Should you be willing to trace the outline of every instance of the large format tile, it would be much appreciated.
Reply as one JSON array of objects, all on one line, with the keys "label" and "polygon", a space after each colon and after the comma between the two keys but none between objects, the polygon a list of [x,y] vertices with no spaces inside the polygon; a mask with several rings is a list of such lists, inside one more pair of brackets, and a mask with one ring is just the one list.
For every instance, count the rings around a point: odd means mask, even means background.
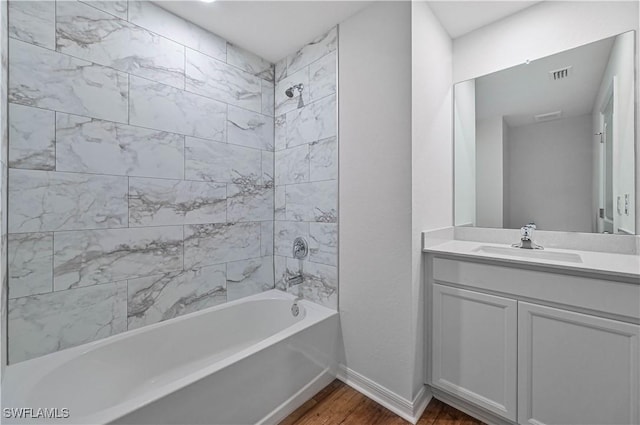
[{"label": "large format tile", "polygon": [[310,181],[315,181],[337,179],[338,177],[338,163],[337,140],[335,136],[331,138],[311,143],[309,148],[310,152]]},{"label": "large format tile", "polygon": [[127,227],[127,179],[124,177],[12,169],[9,173],[11,183],[9,189],[9,229],[10,233],[106,228]]},{"label": "large format tile", "polygon": [[313,221],[318,222],[333,223],[337,221],[337,183],[334,179],[330,181],[304,183],[286,186],[286,216],[287,220],[298,221]]},{"label": "large format tile", "polygon": [[266,80],[273,81],[274,77],[274,65],[262,58],[246,50],[232,44],[228,42],[227,47],[227,55],[226,62],[243,70]]},{"label": "large format tile", "polygon": [[81,0],[82,2],[92,6],[103,11],[111,14],[122,19],[127,19],[128,11],[128,4],[127,0]]},{"label": "large format tile", "polygon": [[337,266],[338,232],[337,224],[333,223],[317,223],[313,222],[309,224],[309,259],[311,262],[320,263],[333,266]]},{"label": "large format tile", "polygon": [[157,227],[61,232],[55,233],[54,244],[54,290],[61,290],[81,286],[88,286],[107,282],[159,274],[183,269],[183,229],[180,225],[169,227]]},{"label": "large format tile", "polygon": [[276,186],[274,196],[274,220],[286,220],[286,186]]},{"label": "large format tile", "polygon": [[191,224],[210,223],[220,223],[226,221],[226,185],[222,183],[142,178],[129,178],[129,227]]},{"label": "large format tile", "polygon": [[121,122],[126,122],[128,101],[127,88],[128,75],[122,72],[16,40],[11,39],[10,44],[9,72],[11,76],[9,82],[9,100],[14,103]]},{"label": "large format tile", "polygon": [[16,104],[9,104],[9,167],[39,170],[55,170],[55,112]]},{"label": "large format tile", "polygon": [[275,183],[274,158],[274,152],[268,151],[262,151],[262,183],[266,186],[273,187]]},{"label": "large format tile", "polygon": [[293,257],[293,242],[297,237],[301,237],[308,241],[309,241],[309,223],[305,222],[285,221],[276,221],[274,225],[275,230],[274,233],[274,255],[285,257]]},{"label": "large format tile", "polygon": [[261,256],[269,256],[273,255],[274,241],[274,222],[271,218],[271,220],[261,222]]},{"label": "large format tile", "polygon": [[336,85],[337,81],[336,72],[336,52],[332,52],[309,66],[309,86],[310,98],[313,100],[317,100],[332,94],[336,94]]},{"label": "large format tile", "polygon": [[53,291],[53,233],[24,233],[9,235],[8,240],[9,298],[16,298]]},{"label": "large format tile", "polygon": [[58,113],[56,121],[56,166],[58,171],[70,171],[146,177],[177,178],[184,178],[184,136],[157,130],[153,130],[68,114]]},{"label": "large format tile", "polygon": [[178,271],[160,275],[128,280],[128,326],[129,330],[166,320],[227,302],[225,264],[201,268],[197,270]]},{"label": "large format tile", "polygon": [[191,180],[210,181],[243,184],[259,183],[261,176],[261,154],[259,150],[223,143],[219,143],[201,139],[187,137],[185,143],[185,178]]},{"label": "large format tile", "polygon": [[308,182],[310,173],[309,164],[309,145],[306,144],[275,152],[276,185],[281,185]]},{"label": "large format tile", "polygon": [[336,50],[337,42],[337,30],[334,26],[334,28],[322,35],[314,39],[297,52],[287,57],[287,74],[290,75],[323,57],[332,51]]},{"label": "large format tile", "polygon": [[126,330],[126,308],[127,282],[115,282],[86,288],[31,296],[10,300],[8,313],[9,331],[9,362],[15,363],[110,336]]},{"label": "large format tile", "polygon": [[297,109],[286,114],[287,147],[297,146],[301,144],[310,143],[323,139],[336,136],[337,132],[336,115],[336,101],[335,94],[307,105],[301,109]]},{"label": "large format tile", "polygon": [[180,88],[184,88],[184,46],[140,27],[83,3],[71,1],[58,1],[56,5],[56,37],[57,51],[86,60]]},{"label": "large format tile", "polygon": [[8,31],[10,37],[51,49],[55,49],[55,2],[50,0],[38,1],[10,0],[8,4],[9,27]]},{"label": "large format tile", "polygon": [[284,149],[287,147],[287,126],[286,115],[283,114],[276,117],[274,121],[274,147],[276,151]]},{"label": "large format tile", "polygon": [[226,60],[226,41],[212,33],[167,11],[147,0],[129,0],[129,21],[133,23],[214,58],[224,61]]},{"label": "large format tile", "polygon": [[184,259],[184,268],[188,269],[244,259],[260,257],[260,238],[261,228],[260,223],[227,223],[223,224],[191,225],[185,226]]},{"label": "large format tile", "polygon": [[228,143],[265,150],[274,150],[274,134],[273,119],[274,118],[233,106],[229,106],[227,121],[227,139]]},{"label": "large format tile", "polygon": [[130,76],[130,124],[208,139],[221,141],[225,141],[226,115],[227,107],[224,103],[166,85],[137,77]]},{"label": "large format tile", "polygon": [[[289,292],[296,294],[300,293],[304,298],[332,309],[337,309],[338,287],[337,267],[303,261],[303,266],[302,271],[304,282],[298,286],[289,288]],[[285,278],[300,274],[300,261],[292,258],[286,258],[286,264],[287,268]]]},{"label": "large format tile", "polygon": [[273,289],[273,268],[272,257],[265,257],[245,260],[227,263],[227,295],[228,301],[232,301],[241,298]]},{"label": "large format tile", "polygon": [[288,112],[298,109],[300,95],[298,90],[294,90],[294,96],[290,98],[286,94],[287,89],[294,86],[294,85],[303,84],[302,98],[305,105],[310,102],[309,77],[309,68],[306,67],[284,78],[276,84],[274,96],[275,108],[275,114],[279,116]]},{"label": "large format tile", "polygon": [[227,221],[232,222],[261,221],[273,219],[274,197],[273,187],[269,186],[254,184],[227,184]]},{"label": "large format tile", "polygon": [[275,112],[274,113],[275,102],[274,97],[275,93],[274,88],[274,83],[263,79],[261,82],[262,98],[262,113],[273,117]]},{"label": "large format tile", "polygon": [[262,94],[260,78],[218,60],[213,59],[201,53],[187,48],[186,55],[186,90],[194,93],[257,112],[261,112],[261,98]]}]

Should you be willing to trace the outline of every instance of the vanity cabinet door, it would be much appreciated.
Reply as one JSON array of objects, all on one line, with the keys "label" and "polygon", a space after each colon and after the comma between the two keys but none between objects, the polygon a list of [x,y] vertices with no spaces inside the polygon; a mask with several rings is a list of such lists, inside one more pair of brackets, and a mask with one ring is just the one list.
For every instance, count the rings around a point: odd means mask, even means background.
[{"label": "vanity cabinet door", "polygon": [[640,396],[638,392],[640,373],[638,366],[640,355],[638,341],[640,334],[640,326],[636,325],[523,302],[518,302],[518,423],[526,424],[638,424],[640,420]]},{"label": "vanity cabinet door", "polygon": [[433,322],[432,385],[486,409],[507,419],[516,420],[517,303],[515,300],[434,284],[433,289]]}]

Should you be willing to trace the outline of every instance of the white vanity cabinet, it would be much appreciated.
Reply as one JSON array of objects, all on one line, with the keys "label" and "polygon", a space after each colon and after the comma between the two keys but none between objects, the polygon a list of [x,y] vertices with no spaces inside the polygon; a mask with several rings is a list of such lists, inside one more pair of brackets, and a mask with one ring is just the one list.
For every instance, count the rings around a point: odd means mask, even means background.
[{"label": "white vanity cabinet", "polygon": [[640,312],[640,283],[632,280],[623,281],[564,274],[530,267],[523,269],[505,264],[432,256],[429,261],[430,331],[430,383],[436,395],[490,423],[549,424],[640,424]]}]

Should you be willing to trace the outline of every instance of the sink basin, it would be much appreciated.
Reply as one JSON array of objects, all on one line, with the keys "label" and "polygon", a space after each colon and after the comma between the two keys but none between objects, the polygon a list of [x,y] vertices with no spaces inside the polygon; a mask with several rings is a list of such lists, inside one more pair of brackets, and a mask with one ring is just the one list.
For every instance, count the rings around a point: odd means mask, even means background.
[{"label": "sink basin", "polygon": [[576,263],[583,263],[580,255],[573,253],[569,253],[541,250],[531,250],[512,247],[481,246],[473,250],[473,252],[488,254],[493,254],[516,257],[534,259],[549,260]]}]

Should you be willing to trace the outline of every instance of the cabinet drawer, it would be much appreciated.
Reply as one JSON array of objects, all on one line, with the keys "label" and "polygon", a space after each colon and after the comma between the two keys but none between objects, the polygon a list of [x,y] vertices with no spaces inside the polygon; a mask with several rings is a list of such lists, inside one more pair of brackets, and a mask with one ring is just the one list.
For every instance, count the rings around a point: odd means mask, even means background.
[{"label": "cabinet drawer", "polygon": [[440,258],[433,258],[433,277],[436,282],[445,282],[508,294],[514,297],[523,297],[583,308],[618,316],[624,316],[636,321],[640,319],[640,284],[627,283],[529,270]]}]

